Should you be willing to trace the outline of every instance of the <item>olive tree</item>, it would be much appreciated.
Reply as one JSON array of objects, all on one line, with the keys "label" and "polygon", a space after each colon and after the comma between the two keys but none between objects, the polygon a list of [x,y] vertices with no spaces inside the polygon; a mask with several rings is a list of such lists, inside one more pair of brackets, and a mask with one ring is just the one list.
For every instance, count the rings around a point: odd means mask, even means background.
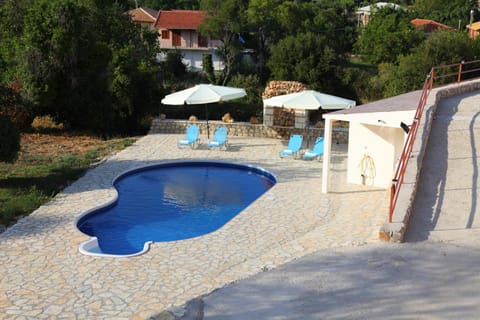
[{"label": "olive tree", "polygon": [[377,64],[384,62],[394,62],[400,54],[408,54],[410,50],[423,41],[424,37],[423,33],[417,30],[410,22],[410,17],[408,13],[401,9],[395,9],[388,7],[377,10],[373,15],[371,20],[361,33],[354,47],[356,52],[366,57],[366,60],[372,63]]}]

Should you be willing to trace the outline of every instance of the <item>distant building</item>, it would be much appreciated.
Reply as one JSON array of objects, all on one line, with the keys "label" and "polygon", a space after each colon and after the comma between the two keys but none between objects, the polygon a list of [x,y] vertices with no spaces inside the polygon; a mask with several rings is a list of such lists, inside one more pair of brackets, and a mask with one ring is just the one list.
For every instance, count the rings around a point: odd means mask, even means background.
[{"label": "distant building", "polygon": [[369,23],[371,16],[375,11],[385,7],[390,7],[396,10],[400,9],[404,9],[399,5],[394,3],[381,2],[377,2],[377,3],[359,8],[356,12],[357,19],[359,27],[360,25],[365,26]]},{"label": "distant building", "polygon": [[442,31],[440,30],[456,32],[457,30],[456,28],[434,21],[435,20],[420,19],[416,18],[418,19],[413,19],[410,23],[419,29],[420,29],[427,35],[433,32]]},{"label": "distant building", "polygon": [[130,10],[127,12],[130,16],[133,22],[140,25],[145,27],[152,28],[156,20],[158,13],[158,11],[153,9],[142,7]]},{"label": "distant building", "polygon": [[[212,39],[206,36],[201,35],[197,30],[206,15],[206,11],[188,10],[162,10],[157,14],[153,27],[159,30],[159,44],[161,49],[166,50],[179,49],[183,56],[183,61],[190,69],[197,70],[202,70],[203,55],[210,55],[212,59],[214,70],[222,70],[224,66],[221,60],[215,53],[216,49],[221,45],[221,41]],[[158,56],[160,61],[165,59],[165,54],[163,53]]]}]

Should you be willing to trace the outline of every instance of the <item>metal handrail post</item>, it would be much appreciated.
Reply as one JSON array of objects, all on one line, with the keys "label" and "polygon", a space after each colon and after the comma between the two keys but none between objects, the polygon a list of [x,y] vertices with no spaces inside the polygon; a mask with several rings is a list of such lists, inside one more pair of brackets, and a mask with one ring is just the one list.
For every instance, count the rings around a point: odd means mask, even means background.
[{"label": "metal handrail post", "polygon": [[393,216],[393,212],[395,199],[396,189],[396,182],[398,182],[394,179],[392,179],[392,184],[390,188],[390,202],[389,219],[389,223],[392,223]]},{"label": "metal handrail post", "polygon": [[[433,86],[433,81],[435,74],[435,70],[433,67],[430,72],[430,81],[429,90],[431,90]],[[428,76],[427,77],[428,79]]]},{"label": "metal handrail post", "polygon": [[464,62],[462,61],[459,65],[458,77],[457,78],[457,83],[460,83],[461,82],[462,68]]}]

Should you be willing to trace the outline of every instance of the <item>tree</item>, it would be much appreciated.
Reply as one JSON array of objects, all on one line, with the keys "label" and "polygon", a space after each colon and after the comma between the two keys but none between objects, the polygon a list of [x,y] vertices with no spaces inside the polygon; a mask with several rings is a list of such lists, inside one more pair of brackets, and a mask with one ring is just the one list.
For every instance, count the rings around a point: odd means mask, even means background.
[{"label": "tree", "polygon": [[329,47],[333,49],[337,54],[343,54],[351,49],[355,33],[354,22],[347,13],[352,11],[354,2],[350,0],[342,1],[337,1],[321,0],[313,2],[309,1],[285,1],[263,0],[251,0],[248,9],[247,13],[249,28],[255,39],[255,47],[257,54],[257,74],[264,75],[269,73],[263,69],[269,57],[269,52],[268,47],[274,45],[287,36],[295,36],[300,33],[305,33],[310,32],[322,35]]},{"label": "tree", "polygon": [[128,0],[130,8],[139,7],[145,7],[158,10],[184,9],[195,10],[199,10],[199,0]]},{"label": "tree", "polygon": [[400,54],[408,54],[409,51],[423,41],[424,36],[422,32],[417,30],[409,23],[410,19],[408,13],[403,10],[386,7],[376,11],[373,15],[371,20],[359,37],[355,44],[355,48],[357,52],[365,56],[369,62],[376,64],[384,62],[394,62]]},{"label": "tree", "polygon": [[343,69],[343,78],[342,78],[345,89],[342,90],[343,96],[347,96],[352,99],[356,100],[358,104],[363,104],[371,101],[375,101],[383,98],[384,88],[384,84],[379,77],[372,76],[371,72],[368,71],[363,68],[354,66]]},{"label": "tree", "polygon": [[20,150],[20,134],[18,129],[16,125],[11,122],[6,116],[0,115],[0,162],[13,162],[17,159],[18,153]]},{"label": "tree", "polygon": [[[110,57],[106,47],[97,45],[94,31],[95,27],[93,16],[88,7],[71,0],[60,0],[56,1],[40,0],[35,2],[25,13],[25,20],[24,31],[21,39],[22,51],[22,56],[19,74],[24,84],[23,94],[34,106],[39,114],[50,114],[58,121],[66,121],[74,127],[80,127],[87,126],[90,119],[95,119],[91,105],[102,105],[108,103],[106,92],[108,87],[102,80],[105,76],[104,66],[108,63]],[[101,93],[93,97],[93,84]]]},{"label": "tree", "polygon": [[22,51],[19,75],[24,85],[23,95],[33,103],[39,113],[52,115],[56,120],[67,123],[75,129],[88,129],[93,130],[105,136],[114,132],[123,132],[135,129],[135,123],[159,100],[155,97],[156,83],[154,76],[157,70],[155,57],[157,50],[155,33],[149,32],[134,25],[118,6],[108,1],[98,0],[87,1],[73,0],[37,0],[25,13],[24,31],[21,40]]},{"label": "tree", "polygon": [[470,10],[477,8],[477,1],[473,0],[416,0],[413,6],[413,9],[416,13],[418,17],[426,19],[431,19],[436,21],[453,27],[458,27],[459,25],[462,30],[464,26],[469,23],[470,15]]},{"label": "tree", "polygon": [[238,103],[238,101],[243,102],[246,104],[257,106],[262,105],[262,88],[259,77],[256,75],[244,75],[238,74],[233,76],[228,85],[234,87],[245,88],[247,95],[240,100],[236,100],[235,103]]},{"label": "tree", "polygon": [[163,78],[168,81],[174,82],[186,75],[187,71],[187,67],[182,61],[183,56],[180,50],[175,49],[173,50],[167,50],[165,53],[165,60],[161,64],[161,68],[163,72]]},{"label": "tree", "polygon": [[297,25],[302,26],[297,32],[303,32],[308,31],[324,35],[329,46],[335,50],[339,54],[344,54],[351,51],[356,36],[355,32],[356,22],[349,13],[354,11],[354,0],[337,1],[323,0],[319,0],[314,2],[306,2],[303,7],[301,16],[308,17],[310,19],[305,19]]},{"label": "tree", "polygon": [[[17,126],[14,124],[10,118],[2,114],[4,110],[5,106],[15,102],[17,95],[10,89],[0,84],[0,162],[13,162],[17,159],[18,153],[20,149],[20,133]],[[2,62],[2,58],[0,55],[0,71],[4,71],[4,66],[6,65]]]},{"label": "tree", "polygon": [[255,36],[256,40],[254,44],[257,52],[256,57],[256,72],[260,77],[260,79],[265,80],[268,78],[268,71],[266,67],[266,64],[269,57],[268,45],[276,42],[279,37],[278,33],[280,30],[280,24],[275,14],[279,6],[279,2],[274,0],[250,0],[247,12],[247,20]]},{"label": "tree", "polygon": [[0,67],[2,71],[0,75],[0,84],[9,85],[17,68],[17,59],[19,47],[19,35],[23,34],[24,13],[27,9],[30,1],[26,0],[5,0],[0,2],[0,60],[2,64]]},{"label": "tree", "polygon": [[199,29],[200,33],[207,35],[214,39],[218,39],[223,43],[217,50],[217,54],[223,62],[224,66],[219,83],[225,85],[233,74],[238,65],[241,52],[241,43],[239,40],[239,36],[245,25],[245,18],[243,12],[247,10],[248,0],[201,0],[201,8],[207,11],[207,17],[203,20]]},{"label": "tree", "polygon": [[445,32],[440,32],[431,35],[429,39],[413,50],[410,54],[399,57],[397,65],[392,64],[385,66],[378,75],[384,79],[385,89],[385,96],[390,96],[399,94],[414,90],[420,89],[424,83],[425,77],[433,66],[447,65],[464,61],[477,60],[480,52],[480,42],[471,40],[465,33]]},{"label": "tree", "polygon": [[202,58],[202,63],[203,71],[210,82],[211,83],[215,83],[216,79],[215,78],[214,68],[213,66],[212,55],[210,54],[204,54]]},{"label": "tree", "polygon": [[159,66],[156,60],[156,56],[159,51],[157,39],[158,35],[156,31],[150,31],[145,28],[141,28],[134,24],[126,14],[115,5],[109,5],[95,9],[97,25],[100,30],[98,42],[106,43],[111,57],[106,69],[109,75],[107,81],[109,88],[110,110],[113,114],[114,131],[125,132],[131,132],[137,130],[143,118],[148,114],[159,108],[159,101],[158,96],[162,95],[159,76]]},{"label": "tree", "polygon": [[268,64],[274,78],[277,79],[299,81],[309,85],[313,89],[323,90],[331,92],[335,91],[341,83],[341,76],[339,66],[343,64],[342,56],[338,55],[331,47],[327,45],[325,36],[309,32],[299,34],[295,36],[288,36],[272,46],[270,51],[271,57]]}]

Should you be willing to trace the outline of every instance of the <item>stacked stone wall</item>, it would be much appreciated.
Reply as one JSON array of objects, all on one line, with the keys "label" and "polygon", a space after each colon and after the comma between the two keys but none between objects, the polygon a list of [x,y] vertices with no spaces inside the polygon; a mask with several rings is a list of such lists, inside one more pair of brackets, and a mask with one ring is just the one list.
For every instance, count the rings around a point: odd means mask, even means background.
[{"label": "stacked stone wall", "polygon": [[[229,136],[250,137],[284,139],[288,139],[291,134],[301,134],[308,143],[313,142],[318,136],[324,136],[324,129],[312,127],[302,128],[298,128],[279,126],[266,126],[262,124],[252,124],[245,122],[224,123],[220,121],[209,121],[210,131],[211,136],[216,128],[223,125],[227,128]],[[150,133],[165,133],[184,134],[187,127],[191,124],[195,124],[199,127],[201,135],[207,135],[207,125],[205,121],[192,121],[165,119],[156,118],[152,122]],[[333,129],[332,143],[345,144],[348,142],[348,128],[344,128],[339,127]]]}]

